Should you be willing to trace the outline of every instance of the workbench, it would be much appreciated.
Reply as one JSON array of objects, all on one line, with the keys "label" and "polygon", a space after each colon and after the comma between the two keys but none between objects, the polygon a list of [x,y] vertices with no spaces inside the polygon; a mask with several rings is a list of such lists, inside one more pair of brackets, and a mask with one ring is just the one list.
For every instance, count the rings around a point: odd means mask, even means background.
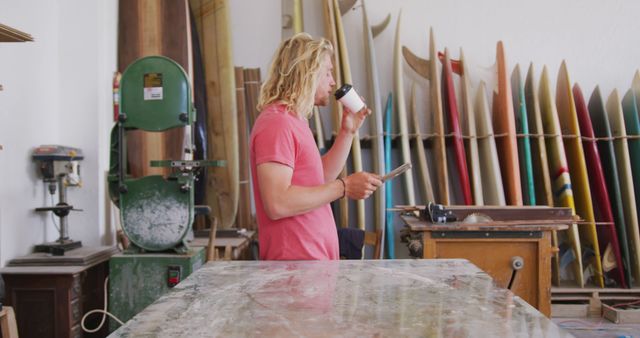
[{"label": "workbench", "polygon": [[[552,230],[567,230],[568,224],[536,224],[536,222],[512,222],[500,222],[484,224],[446,223],[441,224],[428,222],[412,215],[404,214],[401,218],[413,234],[421,235],[422,247],[422,258],[430,259],[439,258],[462,258],[467,259],[490,275],[498,286],[505,288],[511,283],[511,291],[549,317],[551,312],[551,259],[555,251],[552,245]],[[522,263],[521,268],[514,273],[513,263],[518,257]]]},{"label": "workbench", "polygon": [[[226,230],[227,235],[224,230],[217,231],[224,234],[222,236],[218,235],[215,239],[214,244],[217,253],[216,254],[217,259],[224,260],[252,260],[251,243],[256,233],[255,231],[247,231],[241,235],[239,234],[229,235],[230,231]],[[208,247],[209,243],[209,236],[204,237],[197,237],[191,240],[188,244],[191,247]]]},{"label": "workbench", "polygon": [[524,336],[567,337],[571,336],[539,312],[506,289],[496,287],[490,276],[466,260],[458,259],[435,260],[354,260],[332,261],[221,261],[208,263],[117,330],[109,337],[298,337],[302,336],[321,337],[342,336],[353,337],[376,336],[509,337]]}]

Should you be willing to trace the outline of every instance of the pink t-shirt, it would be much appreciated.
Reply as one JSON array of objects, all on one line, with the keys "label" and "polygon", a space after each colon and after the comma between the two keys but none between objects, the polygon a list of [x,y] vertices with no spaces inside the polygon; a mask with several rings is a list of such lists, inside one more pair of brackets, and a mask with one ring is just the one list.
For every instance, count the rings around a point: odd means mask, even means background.
[{"label": "pink t-shirt", "polygon": [[273,104],[266,107],[259,115],[253,127],[250,142],[250,159],[259,235],[260,258],[266,260],[332,260],[339,259],[339,252],[337,234],[334,218],[329,204],[302,214],[273,221],[267,217],[262,202],[256,169],[257,165],[269,162],[275,162],[293,168],[292,185],[299,186],[316,186],[324,184],[323,168],[319,151],[307,122],[289,113],[284,105]]}]

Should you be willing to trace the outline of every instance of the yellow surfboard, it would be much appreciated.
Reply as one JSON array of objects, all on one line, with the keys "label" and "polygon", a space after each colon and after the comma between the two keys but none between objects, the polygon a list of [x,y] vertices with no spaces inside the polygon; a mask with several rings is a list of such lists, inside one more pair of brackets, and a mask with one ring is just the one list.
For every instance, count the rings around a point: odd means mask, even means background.
[{"label": "yellow surfboard", "polygon": [[[340,59],[343,83],[353,84],[350,67],[346,40],[340,11],[333,10],[336,29],[338,46],[337,49]],[[363,171],[361,150],[359,133],[356,131],[353,138],[352,145],[351,155],[354,172],[358,172]],[[356,216],[358,228],[364,230],[365,228],[365,201],[362,199],[356,201]],[[333,0],[334,9],[339,7],[337,0]]]},{"label": "yellow surfboard", "polygon": [[[540,107],[543,125],[544,133],[548,135],[546,139],[546,148],[549,159],[549,171],[551,176],[554,195],[554,206],[571,208],[575,215],[575,206],[570,175],[564,148],[560,124],[553,94],[550,83],[546,65],[543,69],[539,86],[539,91]],[[584,287],[584,279],[582,265],[582,253],[578,228],[576,224],[572,224],[568,230],[555,233],[553,237],[554,241],[554,246],[561,247],[565,246],[571,248],[574,257],[572,263],[575,280],[580,287]],[[559,254],[556,254],[553,260],[554,280],[558,281],[563,274],[560,269],[561,265]]]},{"label": "yellow surfboard", "polygon": [[592,199],[587,169],[584,154],[574,98],[570,79],[565,61],[563,61],[559,70],[556,87],[556,103],[562,134],[569,137],[564,139],[564,146],[570,173],[576,209],[576,213],[589,224],[579,226],[580,239],[583,247],[588,247],[594,252],[594,256],[587,262],[582,263],[586,265],[591,263],[593,270],[595,283],[600,287],[604,287],[604,283],[600,252],[598,243]]}]

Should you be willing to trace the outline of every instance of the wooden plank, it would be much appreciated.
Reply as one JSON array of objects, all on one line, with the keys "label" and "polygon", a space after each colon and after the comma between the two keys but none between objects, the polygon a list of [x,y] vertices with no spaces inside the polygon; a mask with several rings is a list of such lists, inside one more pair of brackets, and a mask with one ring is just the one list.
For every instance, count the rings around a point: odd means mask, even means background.
[{"label": "wooden plank", "polygon": [[588,314],[588,304],[551,304],[551,317],[556,318],[586,318]]},{"label": "wooden plank", "polygon": [[[189,14],[186,1],[166,1],[154,0],[126,1],[119,2],[118,51],[118,71],[123,73],[127,66],[139,58],[154,55],[162,55],[171,58],[183,67],[188,74],[192,74]],[[139,130],[127,132],[127,151],[129,172],[133,178],[151,175],[169,175],[169,168],[156,168],[150,166],[150,160],[171,160],[182,159],[184,155],[184,128],[175,128],[164,133],[146,132]]]},{"label": "wooden plank", "polygon": [[636,324],[640,323],[640,309],[629,309],[615,308],[606,304],[602,304],[602,313],[603,317],[617,324]]},{"label": "wooden plank", "polygon": [[246,108],[248,116],[249,129],[251,130],[259,113],[257,106],[259,98],[261,84],[262,86],[260,68],[244,68],[244,80],[245,90]]},{"label": "wooden plank", "polygon": [[249,162],[249,144],[248,146],[249,134],[245,101],[244,71],[242,67],[235,67],[236,93],[238,127],[239,169],[239,190],[238,213],[236,220],[236,227],[241,228],[248,228],[252,226],[250,185]]}]

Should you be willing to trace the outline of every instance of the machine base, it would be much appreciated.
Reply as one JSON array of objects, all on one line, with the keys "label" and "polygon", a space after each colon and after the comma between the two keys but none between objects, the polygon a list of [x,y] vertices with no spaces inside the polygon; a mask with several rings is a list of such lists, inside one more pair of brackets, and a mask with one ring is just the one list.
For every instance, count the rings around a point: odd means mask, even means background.
[{"label": "machine base", "polygon": [[[110,268],[108,302],[110,312],[122,321],[126,322],[167,292],[180,281],[184,279],[203,265],[205,261],[205,250],[201,247],[189,248],[188,254],[160,253],[118,254],[111,257],[109,264]],[[118,328],[120,324],[110,319],[110,333]]]},{"label": "machine base", "polygon": [[63,256],[67,250],[68,251],[82,247],[81,241],[74,241],[69,239],[67,240],[57,241],[53,242],[49,242],[37,245],[35,247],[34,252],[42,252],[49,253],[55,256]]}]

